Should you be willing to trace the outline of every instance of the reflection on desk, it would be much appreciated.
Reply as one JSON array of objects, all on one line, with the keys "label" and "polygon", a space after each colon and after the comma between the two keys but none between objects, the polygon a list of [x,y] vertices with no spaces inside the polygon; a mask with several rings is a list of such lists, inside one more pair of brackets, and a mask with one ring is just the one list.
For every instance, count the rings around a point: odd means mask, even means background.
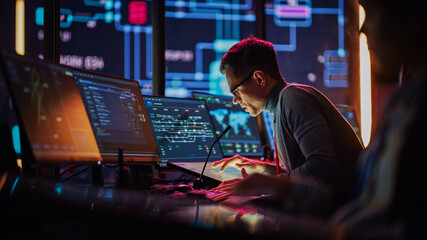
[{"label": "reflection on desk", "polygon": [[51,238],[89,238],[110,237],[114,235],[133,234],[169,237],[182,235],[187,238],[195,238],[201,234],[207,234],[211,236],[245,236],[245,239],[254,238],[261,236],[273,238],[277,236],[275,221],[280,213],[272,209],[257,208],[249,205],[236,205],[236,201],[229,203],[216,203],[203,199],[190,197],[178,199],[166,195],[154,194],[149,192],[130,190],[121,190],[109,188],[90,186],[79,186],[42,179],[27,178],[5,173],[0,173],[0,210],[3,214],[1,218],[7,222],[5,227],[7,236],[14,238],[38,237]]},{"label": "reflection on desk", "polygon": [[179,219],[179,221],[184,222],[193,226],[203,228],[205,229],[239,231],[250,234],[257,234],[274,232],[274,221],[263,214],[258,212],[256,209],[229,206],[225,204],[205,205],[200,205],[196,204],[196,206],[191,208],[187,207],[173,211],[167,214],[169,216],[173,219]]}]

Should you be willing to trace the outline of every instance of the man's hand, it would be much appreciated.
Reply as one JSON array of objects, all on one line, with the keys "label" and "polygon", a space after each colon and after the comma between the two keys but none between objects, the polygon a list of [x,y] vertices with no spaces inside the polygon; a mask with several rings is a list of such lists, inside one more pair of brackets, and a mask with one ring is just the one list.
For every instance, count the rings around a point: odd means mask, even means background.
[{"label": "man's hand", "polygon": [[215,188],[212,189],[215,190],[233,192],[233,191],[237,185],[245,179],[247,179],[249,176],[246,171],[244,167],[243,169],[242,167],[241,172],[243,178],[237,178],[229,180],[227,180],[223,182]]},{"label": "man's hand", "polygon": [[277,176],[268,176],[260,174],[254,174],[249,176],[243,167],[242,172],[243,178],[238,178],[225,181],[219,185],[213,190],[227,191],[232,193],[232,195],[245,196],[259,196],[265,194],[273,197],[277,197],[288,193],[292,181],[286,176],[279,177]]},{"label": "man's hand", "polygon": [[263,194],[268,195],[275,197],[280,196],[285,194],[289,191],[290,181],[288,177],[269,176],[258,174],[254,174],[249,176],[237,184],[235,184],[231,190],[233,195],[248,196],[258,196]]},{"label": "man's hand", "polygon": [[244,168],[248,171],[249,174],[257,173],[261,174],[265,172],[267,163],[259,160],[256,160],[243,157],[239,155],[235,155],[235,156],[228,158],[223,159],[212,163],[212,167],[217,168],[215,167],[221,166],[220,171],[224,171],[226,167],[232,166],[240,170]]}]

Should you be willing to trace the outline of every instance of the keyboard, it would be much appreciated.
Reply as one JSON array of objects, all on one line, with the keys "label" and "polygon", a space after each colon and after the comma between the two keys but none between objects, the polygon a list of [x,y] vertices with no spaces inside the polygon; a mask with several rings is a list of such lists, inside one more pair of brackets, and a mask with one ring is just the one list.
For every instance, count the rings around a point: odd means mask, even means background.
[{"label": "keyboard", "polygon": [[190,197],[208,200],[210,201],[217,202],[224,200],[225,200],[229,197],[231,193],[230,192],[214,190],[208,190],[204,189],[200,190],[194,190],[192,189],[185,192],[176,191],[172,194],[168,194],[167,196],[175,198],[183,198]]},{"label": "keyboard", "polygon": [[227,199],[231,194],[231,193],[226,191],[212,190],[200,189],[202,190],[191,190],[187,192],[187,195],[190,196],[203,196],[206,198],[215,202],[221,201]]}]

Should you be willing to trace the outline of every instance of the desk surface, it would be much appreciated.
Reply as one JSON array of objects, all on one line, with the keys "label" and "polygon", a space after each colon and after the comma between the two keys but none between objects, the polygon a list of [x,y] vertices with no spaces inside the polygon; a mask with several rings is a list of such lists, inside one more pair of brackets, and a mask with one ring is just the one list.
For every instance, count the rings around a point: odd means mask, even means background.
[{"label": "desk surface", "polygon": [[[220,167],[214,168],[212,166],[212,162],[207,162],[205,170],[203,176],[219,183],[228,180],[238,178],[242,178],[241,171],[233,167],[227,167],[224,171],[220,172]],[[199,176],[203,168],[204,162],[169,162],[168,165],[172,167],[188,173],[192,174],[197,177]]]},{"label": "desk surface", "polygon": [[[120,232],[119,229],[133,232],[138,229],[144,234],[160,234],[173,235],[177,233],[193,233],[197,232],[224,235],[237,234],[248,237],[262,236],[275,236],[274,219],[281,214],[273,209],[259,208],[245,204],[245,200],[232,203],[215,203],[202,199],[186,197],[180,199],[142,191],[127,190],[90,186],[79,186],[42,179],[25,178],[5,173],[0,173],[0,211],[8,213],[1,217],[7,220],[10,224],[16,221],[20,222],[19,228],[32,230],[43,237],[49,237],[56,234],[68,234],[77,237],[77,233],[84,234],[88,231],[100,231],[102,235]],[[7,229],[12,229],[17,227],[13,224]]]}]

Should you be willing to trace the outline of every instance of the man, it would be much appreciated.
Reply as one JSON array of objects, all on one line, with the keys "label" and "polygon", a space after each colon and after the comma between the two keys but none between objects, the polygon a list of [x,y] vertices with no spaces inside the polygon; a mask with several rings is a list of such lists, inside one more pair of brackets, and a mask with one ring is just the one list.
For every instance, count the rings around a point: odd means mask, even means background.
[{"label": "man", "polygon": [[[427,24],[427,1],[408,1],[404,3],[396,0],[359,0],[366,13],[366,18],[361,31],[366,34],[371,55],[373,79],[385,83],[401,83],[401,87],[391,99],[386,107],[376,134],[368,147],[361,155],[356,186],[353,190],[354,198],[333,214],[328,221],[313,221],[313,219],[293,218],[277,220],[277,225],[281,225],[281,235],[287,233],[287,237],[309,238],[340,239],[414,239],[424,236],[427,211],[427,186],[425,152],[427,144],[427,44]],[[324,205],[319,200],[318,188],[314,187],[309,190],[305,182],[285,177],[277,178],[254,174],[235,188],[234,195],[251,195],[266,192],[278,196],[298,194],[301,184],[305,190],[299,198],[305,199],[309,195],[318,206]]]},{"label": "man", "polygon": [[[331,102],[321,93],[313,87],[300,84],[290,84],[285,81],[280,72],[276,57],[275,49],[271,43],[251,37],[236,44],[223,56],[220,69],[225,75],[233,97],[233,103],[239,105],[252,116],[257,116],[264,110],[274,114],[274,124],[277,156],[284,168],[263,161],[253,160],[239,156],[221,160],[213,163],[213,167],[221,166],[221,170],[228,166],[234,166],[245,171],[273,174],[277,171],[283,175],[298,176],[306,176],[326,183],[332,186],[341,200],[346,198],[351,185],[350,181],[354,173],[356,160],[363,147],[356,134],[350,125]],[[223,183],[216,189],[223,190],[231,189],[239,180],[232,180]]]}]

